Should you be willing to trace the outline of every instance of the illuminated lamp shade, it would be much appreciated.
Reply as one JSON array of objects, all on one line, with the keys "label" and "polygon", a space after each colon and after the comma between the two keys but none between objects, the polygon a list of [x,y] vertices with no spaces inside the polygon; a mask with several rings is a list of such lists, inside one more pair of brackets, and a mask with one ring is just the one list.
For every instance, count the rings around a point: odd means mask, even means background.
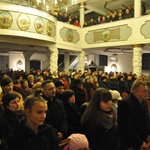
[{"label": "illuminated lamp shade", "polygon": [[22,70],[23,68],[23,62],[20,60],[18,60],[16,64],[16,66],[18,70]]},{"label": "illuminated lamp shade", "polygon": [[49,12],[55,16],[57,16],[59,11],[63,11],[67,12],[68,11],[68,7],[69,7],[76,4],[77,2],[77,0],[49,0]]}]

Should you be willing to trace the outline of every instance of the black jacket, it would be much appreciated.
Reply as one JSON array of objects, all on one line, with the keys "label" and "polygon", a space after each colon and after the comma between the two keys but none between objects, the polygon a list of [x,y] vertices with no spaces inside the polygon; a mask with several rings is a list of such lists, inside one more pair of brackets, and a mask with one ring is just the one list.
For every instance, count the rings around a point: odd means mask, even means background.
[{"label": "black jacket", "polygon": [[25,116],[25,113],[23,111],[19,111],[16,113],[13,112],[8,109],[4,109],[6,110],[0,115],[0,138],[3,138],[9,135],[13,130],[21,118]]},{"label": "black jacket", "polygon": [[149,122],[148,109],[146,104],[143,100],[141,104],[136,97],[132,94],[130,94],[119,104],[118,109],[118,126],[121,139],[121,150],[125,150],[131,147],[133,147],[137,150],[142,146],[144,140],[146,143],[146,140],[149,134],[149,131],[150,127]]},{"label": "black jacket", "polygon": [[[118,138],[118,133],[116,124],[114,111],[110,111],[113,113],[113,123],[109,123],[111,122],[106,120],[105,121],[103,120],[101,124],[99,121],[96,121],[99,118],[105,118],[105,116],[96,115],[96,113],[94,114],[95,118],[91,119],[90,118],[83,122],[82,121],[81,128],[81,133],[85,134],[89,142],[90,149],[93,150],[118,150],[119,144],[120,144]],[[102,125],[102,123],[108,124],[112,124],[111,125],[108,129],[106,126]],[[95,120],[95,127],[92,126],[92,121],[93,121]],[[107,116],[106,119],[108,119]]]},{"label": "black jacket", "polygon": [[37,134],[25,125],[25,121],[18,124],[18,125],[15,129],[10,136],[5,139],[7,144],[8,144],[9,150],[59,150],[58,144],[57,141],[56,136],[53,129],[50,125],[44,124],[40,126],[39,125],[39,130]]},{"label": "black jacket", "polygon": [[42,97],[48,101],[47,105],[48,103],[48,109],[45,121],[47,122],[45,123],[52,125],[52,126],[55,130],[56,133],[59,132],[63,133],[64,137],[67,133],[68,127],[67,121],[67,117],[64,106],[62,102],[63,101],[61,101],[54,97],[55,98],[49,99],[48,99],[44,96]]},{"label": "black jacket", "polygon": [[75,102],[77,106],[78,110],[79,109],[81,105],[85,102],[85,95],[84,90],[78,87],[73,87],[72,90],[73,90],[75,94],[74,93],[75,97]]},{"label": "black jacket", "polygon": [[78,133],[79,131],[79,126],[80,128],[79,123],[80,118],[76,104],[71,105],[69,104],[64,104],[67,115],[68,129],[68,136],[73,133]]}]

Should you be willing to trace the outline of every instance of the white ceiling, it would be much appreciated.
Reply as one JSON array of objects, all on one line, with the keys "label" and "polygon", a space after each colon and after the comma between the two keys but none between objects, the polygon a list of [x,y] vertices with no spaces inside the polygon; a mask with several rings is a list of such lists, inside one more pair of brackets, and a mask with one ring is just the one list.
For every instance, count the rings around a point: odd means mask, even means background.
[{"label": "white ceiling", "polygon": [[[129,5],[133,6],[134,4],[134,0],[77,0],[77,6],[76,4],[73,8],[72,5],[69,10],[68,8],[69,13],[74,12],[79,12],[79,7],[80,9],[79,4],[82,2],[86,3],[85,4],[85,14],[92,12],[94,12],[100,14],[105,15],[107,14],[109,10],[118,10],[122,8],[122,5],[128,6]],[[142,0],[140,1],[144,2],[147,9],[150,9],[150,0]]]}]

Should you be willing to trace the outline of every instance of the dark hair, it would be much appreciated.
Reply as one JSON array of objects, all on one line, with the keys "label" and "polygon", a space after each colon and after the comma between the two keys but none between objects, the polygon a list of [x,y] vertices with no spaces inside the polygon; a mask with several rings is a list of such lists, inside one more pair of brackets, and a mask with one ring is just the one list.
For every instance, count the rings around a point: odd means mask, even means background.
[{"label": "dark hair", "polygon": [[125,77],[123,75],[119,75],[118,78],[119,82],[120,80],[121,79]]},{"label": "dark hair", "polygon": [[2,102],[4,107],[6,108],[6,106],[9,106],[10,101],[11,101],[18,97],[20,99],[21,99],[21,95],[17,92],[13,91],[11,91],[9,92],[2,97]]},{"label": "dark hair", "polygon": [[5,86],[11,83],[13,83],[13,81],[8,75],[7,77],[3,77],[1,80],[1,86]]},{"label": "dark hair", "polygon": [[34,104],[34,102],[40,102],[47,103],[47,101],[43,98],[40,96],[35,96],[34,94],[29,96],[28,96],[24,104],[24,109],[28,109],[26,108],[32,109],[32,108]]},{"label": "dark hair", "polygon": [[61,86],[65,86],[64,85],[61,81],[57,81],[56,83],[55,81],[55,86],[57,87]]},{"label": "dark hair", "polygon": [[53,81],[51,80],[46,80],[44,81],[43,81],[41,85],[41,89],[43,89],[47,86],[45,85],[49,83],[53,83]]},{"label": "dark hair", "polygon": [[75,79],[73,83],[73,87],[78,87],[78,86],[82,85],[82,81],[79,79]]},{"label": "dark hair", "polygon": [[70,97],[74,95],[74,91],[69,89],[67,90],[65,90],[62,94],[62,99],[64,103],[64,104],[68,104],[68,101]]},{"label": "dark hair", "polygon": [[22,87],[24,83],[29,81],[25,80],[27,79],[22,79],[20,82],[20,83]]},{"label": "dark hair", "polygon": [[101,79],[102,82],[105,78],[106,79],[108,78],[106,76],[102,76]]},{"label": "dark hair", "polygon": [[17,74],[19,75],[16,75],[16,80],[20,78],[21,77],[23,76],[21,74]]},{"label": "dark hair", "polygon": [[81,119],[81,123],[83,123],[87,121],[89,121],[90,125],[92,129],[95,129],[95,113],[100,110],[101,110],[100,107],[100,103],[101,101],[106,102],[110,101],[111,99],[112,101],[112,96],[110,92],[108,92],[110,91],[104,88],[97,88],[94,92],[90,102],[88,106]]}]

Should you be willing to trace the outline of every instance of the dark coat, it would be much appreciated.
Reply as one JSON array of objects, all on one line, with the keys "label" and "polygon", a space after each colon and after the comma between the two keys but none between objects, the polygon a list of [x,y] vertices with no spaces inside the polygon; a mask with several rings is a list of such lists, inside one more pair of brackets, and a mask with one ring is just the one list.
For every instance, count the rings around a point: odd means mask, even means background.
[{"label": "dark coat", "polygon": [[117,129],[116,125],[113,125],[111,129],[109,129],[109,130],[103,127],[102,125],[98,124],[97,125],[94,131],[90,126],[90,122],[87,122],[83,124],[82,123],[81,132],[85,134],[89,142],[90,149],[93,150],[115,150],[117,143],[116,145],[117,137]]},{"label": "dark coat", "polygon": [[85,102],[85,94],[84,90],[78,87],[73,87],[72,90],[73,90],[75,94],[74,93],[75,97],[75,102],[77,106],[78,110],[79,109],[81,105]]},{"label": "dark coat", "polygon": [[131,89],[133,82],[132,80],[128,80],[126,81],[125,82],[125,90],[127,94],[130,94],[131,93]]},{"label": "dark coat", "polygon": [[125,85],[125,81],[118,81],[118,89],[117,89],[120,93],[125,92],[126,92]]},{"label": "dark coat", "polygon": [[109,86],[108,82],[106,82],[100,81],[99,83],[99,87],[101,87],[105,88],[109,90]]},{"label": "dark coat", "polygon": [[64,102],[62,102],[56,98],[55,97],[51,99],[47,99],[44,95],[43,97],[44,99],[48,100],[48,109],[45,121],[47,122],[45,123],[52,125],[52,126],[55,130],[56,133],[60,132],[63,133],[64,137],[67,133],[68,127],[67,121],[67,117],[63,103]]},{"label": "dark coat", "polygon": [[31,88],[32,88],[35,83],[31,84],[32,83],[28,81],[28,87]]},{"label": "dark coat", "polygon": [[21,89],[20,94],[21,94],[24,101],[26,100],[27,96],[29,96],[31,93],[31,89],[29,87],[27,90],[23,89]]},{"label": "dark coat", "polygon": [[148,109],[146,104],[143,100],[141,104],[136,97],[132,94],[130,94],[119,104],[118,111],[118,126],[121,139],[121,149],[119,150],[125,150],[131,147],[133,147],[137,150],[138,150],[138,148],[142,146],[143,142],[144,140],[145,142],[149,134],[149,127],[150,129],[149,122]]},{"label": "dark coat", "polygon": [[69,104],[64,104],[67,115],[68,127],[68,136],[73,133],[78,133],[79,131],[79,119],[80,121],[78,110],[76,104],[71,105]]},{"label": "dark coat", "polygon": [[13,112],[8,109],[4,109],[6,110],[0,115],[0,138],[3,138],[9,135],[13,130],[21,118],[25,116],[25,113],[22,111],[20,111],[16,113]]},{"label": "dark coat", "polygon": [[108,85],[109,89],[113,90],[117,90],[117,83],[115,79],[109,79],[108,81]]},{"label": "dark coat", "polygon": [[93,86],[91,82],[84,82],[83,85],[86,89],[88,97],[88,101],[90,101],[92,96],[91,90],[94,90]]},{"label": "dark coat", "polygon": [[54,133],[53,129],[50,125],[44,124],[40,126],[39,125],[39,130],[37,134],[29,128],[26,125],[25,127],[25,122],[19,124],[18,125],[15,129],[10,136],[5,139],[7,144],[8,144],[9,148],[9,150],[59,150],[59,149],[55,133]]}]

